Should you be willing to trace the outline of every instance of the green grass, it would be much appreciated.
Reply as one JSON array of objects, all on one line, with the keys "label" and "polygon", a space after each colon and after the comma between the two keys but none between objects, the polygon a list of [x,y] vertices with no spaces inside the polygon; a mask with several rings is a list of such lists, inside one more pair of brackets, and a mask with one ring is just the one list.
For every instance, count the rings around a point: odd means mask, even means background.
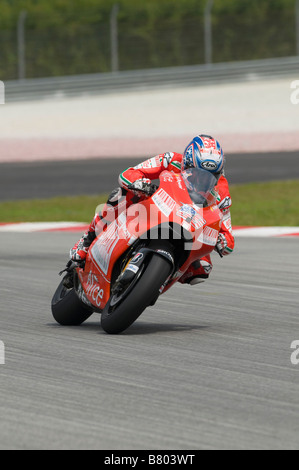
[{"label": "green grass", "polygon": [[94,215],[96,207],[107,200],[107,195],[89,196],[67,197],[58,197],[40,200],[25,200],[9,202],[4,202],[0,203],[0,223],[7,222],[43,222],[72,221],[85,222],[89,223],[92,219]]},{"label": "green grass", "polygon": [[290,181],[282,181],[266,183],[255,183],[243,185],[232,185],[230,189],[233,203],[231,211],[233,225],[274,226],[299,226],[299,180],[292,180]]},{"label": "green grass", "polygon": [[[291,226],[299,226],[299,180],[291,181],[247,184],[243,185],[231,185],[231,193],[233,204],[231,211],[233,225]],[[0,222],[32,222],[67,221],[90,222],[98,205],[106,201],[107,195],[97,196],[61,197],[43,200],[29,200],[0,203]]]}]

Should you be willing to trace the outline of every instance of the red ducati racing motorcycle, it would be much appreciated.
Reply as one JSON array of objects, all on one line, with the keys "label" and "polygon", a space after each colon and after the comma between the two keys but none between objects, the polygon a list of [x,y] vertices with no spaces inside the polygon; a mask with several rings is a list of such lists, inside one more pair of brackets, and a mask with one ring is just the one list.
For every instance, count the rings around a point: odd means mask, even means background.
[{"label": "red ducati racing motorcycle", "polygon": [[112,334],[123,332],[141,315],[148,306],[153,306],[161,294],[169,290],[187,270],[192,263],[211,253],[216,247],[223,216],[217,205],[216,178],[208,171],[197,169],[187,169],[179,175],[166,171],[161,174],[159,187],[151,184],[146,198],[124,211],[101,232],[90,247],[84,266],[80,266],[71,261],[67,265],[65,277],[61,282],[52,300],[52,313],[58,323],[64,325],[80,325],[95,312],[101,313],[101,325],[105,332]]}]

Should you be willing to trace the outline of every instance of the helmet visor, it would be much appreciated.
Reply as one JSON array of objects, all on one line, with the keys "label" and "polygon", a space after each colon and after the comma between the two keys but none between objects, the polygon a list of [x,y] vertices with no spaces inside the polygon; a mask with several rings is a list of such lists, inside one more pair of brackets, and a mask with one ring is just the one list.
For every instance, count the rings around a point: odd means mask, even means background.
[{"label": "helmet visor", "polygon": [[205,207],[216,203],[216,194],[214,190],[217,183],[216,177],[209,171],[196,168],[190,168],[183,171],[181,175],[184,182],[188,191],[189,195],[191,199],[195,204],[204,206]]}]

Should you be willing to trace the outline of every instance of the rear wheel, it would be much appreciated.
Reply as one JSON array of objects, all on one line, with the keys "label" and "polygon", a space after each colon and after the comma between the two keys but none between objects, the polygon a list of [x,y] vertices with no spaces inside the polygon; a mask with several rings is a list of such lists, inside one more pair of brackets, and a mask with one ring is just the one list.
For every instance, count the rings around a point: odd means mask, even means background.
[{"label": "rear wheel", "polygon": [[154,253],[147,266],[143,264],[131,284],[124,289],[123,292],[119,292],[111,296],[108,304],[103,312],[101,319],[101,325],[105,332],[112,334],[117,334],[122,332],[135,322],[137,318],[141,315],[144,310],[156,300],[159,294],[159,290],[169,276],[172,269],[170,263],[164,258]]},{"label": "rear wheel", "polygon": [[52,309],[52,313],[55,320],[60,324],[64,326],[76,326],[81,325],[85,321],[92,315],[93,311],[87,307],[84,303],[80,301],[74,289],[67,289],[64,285],[62,280],[57,289],[53,297],[51,305]]}]

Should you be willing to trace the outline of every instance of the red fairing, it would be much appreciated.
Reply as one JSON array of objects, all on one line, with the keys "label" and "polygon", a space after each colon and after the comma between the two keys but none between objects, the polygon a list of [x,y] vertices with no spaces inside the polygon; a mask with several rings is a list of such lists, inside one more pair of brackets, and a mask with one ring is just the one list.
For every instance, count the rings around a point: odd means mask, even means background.
[{"label": "red fairing", "polygon": [[199,207],[193,203],[182,178],[180,174],[176,174],[172,171],[160,172],[160,186],[153,196],[136,204],[131,204],[127,209],[117,215],[117,219],[110,223],[97,238],[91,246],[87,256],[85,268],[77,268],[78,274],[87,299],[97,308],[103,310],[109,299],[111,291],[110,287],[113,277],[113,271],[118,261],[134,243],[150,230],[161,224],[166,225],[170,222],[183,227],[192,236],[187,243],[186,250],[189,254],[187,259],[170,281],[168,285],[162,287],[166,292],[172,285],[186,275],[186,279],[190,278],[190,268],[196,261],[206,259],[205,270],[208,266],[209,255],[214,250],[223,219],[223,214],[216,202],[216,197],[209,207]]},{"label": "red fairing", "polygon": [[[139,179],[146,178],[151,180],[158,179],[161,173],[166,170],[176,173],[180,173],[183,159],[183,155],[175,152],[168,152],[152,158],[134,167],[130,167],[121,174],[119,178],[119,185],[125,189],[131,184]],[[223,212],[224,217],[220,232],[226,237],[227,247],[223,253],[225,255],[232,253],[235,245],[231,222],[230,209],[232,203],[227,179],[223,176],[221,176],[216,187],[219,197],[217,202],[219,209]]]}]

